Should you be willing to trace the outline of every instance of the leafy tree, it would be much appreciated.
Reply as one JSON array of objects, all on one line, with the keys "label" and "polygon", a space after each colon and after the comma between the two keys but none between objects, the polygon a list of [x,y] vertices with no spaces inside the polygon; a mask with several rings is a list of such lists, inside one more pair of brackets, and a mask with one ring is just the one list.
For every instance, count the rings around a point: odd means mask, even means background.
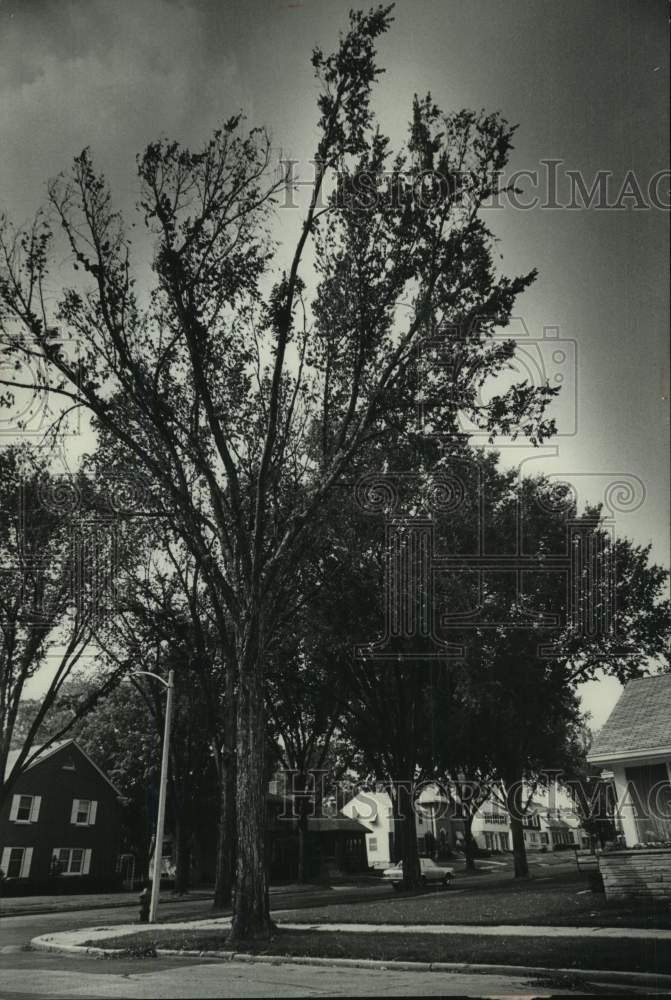
[{"label": "leafy tree", "polygon": [[[90,491],[83,475],[66,484],[50,471],[48,456],[23,446],[10,445],[0,451],[0,634],[0,803],[10,794],[16,780],[34,758],[40,748],[66,735],[74,723],[92,709],[98,699],[115,683],[122,666],[101,666],[97,686],[88,690],[69,717],[61,717],[59,726],[50,725],[50,735],[46,742],[38,736],[54,714],[61,693],[98,631],[102,610],[108,615],[115,570],[108,542],[99,546],[95,516],[91,517],[83,498]],[[42,671],[46,689],[30,718],[20,711],[27,683]],[[9,750],[17,743],[19,752],[9,775],[6,771]],[[123,560],[123,544],[117,547],[117,557]]]},{"label": "leafy tree", "polygon": [[[520,878],[528,874],[522,822],[533,790],[559,771],[572,772],[581,758],[582,723],[576,689],[581,682],[594,678],[600,668],[624,681],[645,671],[668,642],[669,605],[664,596],[668,572],[649,562],[649,549],[620,538],[611,538],[600,508],[588,508],[580,518],[568,487],[554,485],[543,476],[516,482],[513,474],[484,469],[483,485],[490,552],[539,553],[550,568],[553,556],[572,553],[572,546],[582,545],[582,564],[575,563],[567,579],[564,573],[548,572],[542,563],[525,571],[521,588],[513,573],[492,574],[483,584],[478,598],[481,612],[478,623],[462,635],[467,654],[457,676],[453,696],[453,713],[445,713],[443,720],[459,715],[458,730],[467,741],[466,759],[478,761],[486,774],[495,774],[511,819],[515,873]],[[589,628],[589,610],[596,609],[605,628]],[[457,768],[463,758],[447,740]],[[568,535],[569,524],[579,527],[580,539]],[[586,579],[578,600],[568,601]],[[594,574],[587,578],[590,557]]]},{"label": "leafy tree", "polygon": [[[139,159],[143,220],[155,239],[154,288],[138,290],[127,231],[87,150],[75,159],[72,177],[50,185],[50,202],[77,268],[74,287],[64,289],[54,309],[48,275],[55,251],[51,224],[44,215],[19,235],[4,226],[0,240],[0,324],[9,351],[19,357],[37,355],[45,367],[44,391],[87,409],[95,425],[123,444],[152,489],[156,486],[209,591],[223,660],[236,665],[236,726],[237,871],[232,940],[270,934],[264,851],[264,711],[267,650],[306,548],[307,529],[334,487],[351,475],[353,461],[368,441],[416,418],[416,358],[429,333],[442,332],[447,360],[428,377],[426,409],[437,432],[456,430],[464,413],[490,432],[524,433],[539,441],[553,430],[542,411],[555,390],[519,384],[481,404],[481,381],[507,367],[515,345],[491,339],[495,328],[506,325],[517,295],[533,280],[534,273],[513,280],[494,274],[493,237],[477,213],[497,188],[514,132],[501,116],[470,113],[444,115],[429,97],[414,102],[407,146],[393,157],[370,108],[371,90],[379,75],[374,43],[390,24],[390,8],[380,7],[354,13],[333,54],[315,50],[312,61],[321,88],[313,191],[296,244],[287,254],[270,239],[273,202],[285,182],[270,177],[270,141],[261,129],[244,134],[242,117],[230,118],[197,153],[167,141],[153,142]],[[311,249],[318,279],[312,302],[306,300]],[[324,204],[325,180],[334,174],[336,182]]]},{"label": "leafy tree", "polygon": [[[220,658],[209,603],[192,558],[161,524],[146,539],[147,556],[127,589],[123,611],[107,650],[108,655],[166,679],[170,666],[175,669],[175,704],[172,728],[169,809],[176,845],[176,892],[186,891],[190,878],[192,838],[205,816],[204,803],[218,816],[217,876],[215,880],[215,908],[229,904],[234,843],[230,809],[232,798],[233,757],[230,731],[232,699],[228,690],[227,672]],[[164,689],[140,676],[132,678],[146,705],[153,726],[160,736],[164,726]],[[213,809],[212,791],[214,775],[219,786],[220,809]],[[202,725],[194,728],[193,718],[202,719]]]},{"label": "leafy tree", "polygon": [[594,853],[596,846],[604,847],[608,841],[614,841],[616,837],[615,814],[617,803],[617,796],[613,780],[601,777],[601,768],[591,765],[587,761],[587,756],[593,740],[593,736],[585,722],[576,732],[574,751],[564,768],[560,780],[562,785],[570,795],[573,808],[580,819],[581,825],[589,835],[591,852]]},{"label": "leafy tree", "polygon": [[298,823],[298,866],[297,879],[300,884],[307,880],[306,847],[309,814],[318,809],[322,785],[319,772],[324,772],[333,740],[337,733],[343,710],[342,687],[338,673],[313,654],[308,641],[293,634],[280,651],[279,662],[272,657],[269,665],[267,715],[275,759],[284,771],[287,797],[292,799]]},{"label": "leafy tree", "polygon": [[[460,789],[468,832],[472,816],[489,792],[500,793],[511,818],[516,876],[528,874],[522,826],[533,791],[564,769],[568,774],[580,757],[581,720],[576,686],[603,668],[623,679],[641,672],[664,646],[668,633],[668,603],[663,598],[667,572],[649,562],[649,550],[610,536],[599,509],[588,509],[580,518],[567,486],[558,487],[543,476],[524,480],[497,467],[496,456],[462,448],[436,458],[425,445],[419,455],[397,440],[395,448],[378,448],[377,467],[387,469],[385,484],[388,491],[386,541],[380,523],[364,517],[351,505],[334,503],[329,515],[334,551],[341,561],[329,574],[329,584],[310,604],[310,614],[324,633],[331,663],[342,671],[347,698],[344,726],[377,778],[387,781],[397,790],[405,884],[412,885],[418,874],[412,791],[421,777],[448,776]],[[376,644],[384,625],[385,601],[407,585],[400,567],[391,561],[413,521],[403,516],[407,510],[417,519],[430,517],[436,555],[451,554],[449,567],[439,571],[434,597],[421,588],[407,595],[420,619],[422,602],[435,602],[436,638],[460,646],[463,652],[450,660],[424,658],[421,636],[398,637],[383,656]],[[425,506],[447,474],[457,477],[462,500],[448,516]],[[583,578],[566,564],[576,544],[583,546],[582,572],[587,572],[586,551],[594,552],[594,578],[588,578],[579,602],[568,602]],[[493,566],[477,580],[467,557],[484,550]],[[592,631],[587,625],[586,604],[601,609],[609,627]],[[352,655],[356,640],[365,639],[358,658]],[[467,837],[467,857],[474,851]]]}]

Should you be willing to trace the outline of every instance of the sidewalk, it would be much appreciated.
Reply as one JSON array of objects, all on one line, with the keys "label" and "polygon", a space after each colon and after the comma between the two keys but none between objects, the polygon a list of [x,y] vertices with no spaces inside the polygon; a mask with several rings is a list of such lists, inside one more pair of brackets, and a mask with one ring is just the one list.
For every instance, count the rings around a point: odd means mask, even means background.
[{"label": "sidewalk", "polygon": [[[292,983],[291,995],[313,995],[306,983],[323,972],[318,993],[331,995],[480,996],[553,996],[559,989],[564,996],[583,996],[614,987],[620,993],[668,996],[671,991],[671,976],[656,973],[605,969],[548,967],[544,964],[488,964],[469,961],[424,961],[369,958],[353,958],[239,953],[209,950],[172,950],[156,947],[155,958],[183,960],[191,989],[185,993],[176,988],[180,970],[174,966],[164,973],[169,978],[161,992],[141,993],[133,986],[133,996],[193,996],[199,976],[209,969],[221,990],[221,974],[211,962],[226,962],[225,982],[231,987],[239,982],[246,985],[242,994],[232,989],[227,996],[269,995],[270,977],[285,970]],[[151,926],[135,924],[84,929],[45,935],[32,940],[31,945],[36,951],[65,953],[74,956],[114,956],[119,963],[124,961],[123,949],[96,947],[96,941],[157,930],[226,929],[231,919],[221,918]],[[647,930],[627,928],[552,928],[546,927],[437,925],[384,926],[384,932],[452,934],[524,935],[528,937],[555,935],[584,937],[586,933],[611,938],[645,937],[656,940],[671,940],[671,930]],[[381,932],[381,925],[316,925],[309,925],[311,930],[327,931]],[[160,972],[153,972],[155,966],[143,964],[136,978],[147,986]],[[376,990],[368,993],[361,982],[368,977],[378,977]],[[307,929],[304,924],[281,923],[282,929]],[[249,992],[251,980],[264,983],[258,992]],[[97,981],[95,996],[119,996],[107,990],[100,992]]]},{"label": "sidewalk", "polygon": [[[288,922],[277,920],[278,925],[287,930],[376,934],[421,934],[535,937],[550,937],[633,940],[671,941],[671,929],[612,927],[584,927],[507,925],[413,924],[369,924],[345,923],[312,924]],[[33,939],[32,946],[44,950],[84,952],[98,949],[93,944],[88,948],[84,947],[84,942],[91,942],[140,933],[150,933],[163,930],[195,930],[224,929],[230,926],[230,917],[223,917],[152,925],[136,923],[59,932]]]},{"label": "sidewalk", "polygon": [[[92,909],[111,909],[129,907],[137,908],[140,889],[130,892],[123,892],[91,894],[4,897],[0,898],[0,918],[15,916],[70,912]],[[213,899],[213,888],[206,887],[192,890],[183,896],[173,895],[170,890],[162,890],[159,905],[195,901],[207,901]],[[298,893],[315,889],[313,885],[280,885],[270,887],[270,894]]]}]

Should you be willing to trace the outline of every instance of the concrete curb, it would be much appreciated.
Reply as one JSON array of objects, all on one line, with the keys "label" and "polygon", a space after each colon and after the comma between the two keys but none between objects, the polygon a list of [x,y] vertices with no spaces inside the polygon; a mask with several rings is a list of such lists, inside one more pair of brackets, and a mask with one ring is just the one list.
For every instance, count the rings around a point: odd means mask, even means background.
[{"label": "concrete curb", "polygon": [[[267,955],[209,950],[179,950],[156,948],[156,956],[187,959],[204,958],[225,962],[255,963],[274,965],[283,964],[322,967],[374,969],[395,971],[491,974],[540,978],[566,977],[595,980],[600,983],[624,986],[649,986],[671,992],[671,976],[652,973],[624,972],[610,970],[540,967],[478,963],[413,962],[408,961],[278,955]],[[59,940],[64,937],[100,938],[120,936],[140,930],[152,930],[146,925],[132,925],[121,928],[94,928],[43,935],[32,939],[31,945],[35,950],[96,957],[113,957],[127,954],[126,949],[80,944]],[[223,929],[227,925],[223,918],[220,925]]]},{"label": "concrete curb", "polygon": [[[619,972],[608,970],[520,966],[477,963],[432,963],[389,960],[357,959],[277,955],[257,955],[244,953],[203,950],[176,950],[157,948],[156,957],[188,959],[200,958],[212,959],[222,962],[233,962],[253,964],[288,965],[398,971],[521,976],[532,979],[566,977],[595,980],[601,983],[625,986],[650,986],[671,991],[671,976],[651,973]],[[124,955],[126,950],[60,943],[49,940],[47,936],[32,939],[31,944],[36,950],[102,957],[112,957]]]}]

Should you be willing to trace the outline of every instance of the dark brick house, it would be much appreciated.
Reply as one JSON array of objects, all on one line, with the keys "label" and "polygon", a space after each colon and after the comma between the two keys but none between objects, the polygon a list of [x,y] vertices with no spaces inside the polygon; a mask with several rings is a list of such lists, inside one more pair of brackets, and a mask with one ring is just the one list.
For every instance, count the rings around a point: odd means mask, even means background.
[{"label": "dark brick house", "polygon": [[[2,891],[6,893],[32,891],[65,892],[112,886],[118,878],[116,874],[120,843],[121,811],[118,792],[107,777],[73,740],[65,740],[54,744],[38,754],[17,780],[8,799],[0,811],[0,868],[3,873]],[[7,774],[11,773],[18,751],[9,755]]]}]

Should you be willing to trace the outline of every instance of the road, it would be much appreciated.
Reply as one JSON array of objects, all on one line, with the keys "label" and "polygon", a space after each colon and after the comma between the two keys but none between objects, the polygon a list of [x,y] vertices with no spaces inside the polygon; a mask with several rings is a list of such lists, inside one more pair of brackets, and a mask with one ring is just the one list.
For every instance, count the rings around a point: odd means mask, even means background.
[{"label": "road", "polygon": [[[519,977],[410,972],[289,965],[248,964],[187,959],[103,959],[26,951],[30,938],[59,930],[104,926],[136,920],[138,908],[134,906],[33,915],[4,916],[0,923],[0,996],[16,1000],[23,998],[73,998],[90,997],[131,998],[333,996],[515,996],[585,995],[585,984],[557,982],[549,984]],[[318,888],[313,892],[273,894],[272,903],[275,912],[317,905],[368,900],[391,895],[390,886]],[[212,915],[208,901],[190,900],[165,900],[160,909],[161,920],[181,920]],[[616,991],[611,985],[602,989],[591,985],[589,993],[633,995],[633,990]]]},{"label": "road", "polygon": [[[127,907],[96,908],[58,913],[3,915],[0,921],[0,949],[26,946],[32,937],[61,930],[135,922],[138,918],[139,906],[135,904]],[[297,909],[304,907],[349,902],[365,902],[373,899],[392,895],[391,886],[372,886],[317,889],[313,892],[273,893],[270,901],[274,912]],[[160,904],[159,915],[161,922],[212,917],[211,903],[202,899],[168,900]]]},{"label": "road", "polygon": [[[179,998],[440,996],[492,997],[549,996],[585,996],[585,989],[578,984],[546,983],[530,977],[374,970],[354,968],[315,967],[286,964],[278,965],[169,959],[121,960],[82,959],[41,953],[23,953],[2,964],[1,995],[9,1000],[91,998],[165,998],[171,1000]],[[613,987],[589,991],[595,994],[615,996]],[[621,995],[633,995],[629,989]]]}]

